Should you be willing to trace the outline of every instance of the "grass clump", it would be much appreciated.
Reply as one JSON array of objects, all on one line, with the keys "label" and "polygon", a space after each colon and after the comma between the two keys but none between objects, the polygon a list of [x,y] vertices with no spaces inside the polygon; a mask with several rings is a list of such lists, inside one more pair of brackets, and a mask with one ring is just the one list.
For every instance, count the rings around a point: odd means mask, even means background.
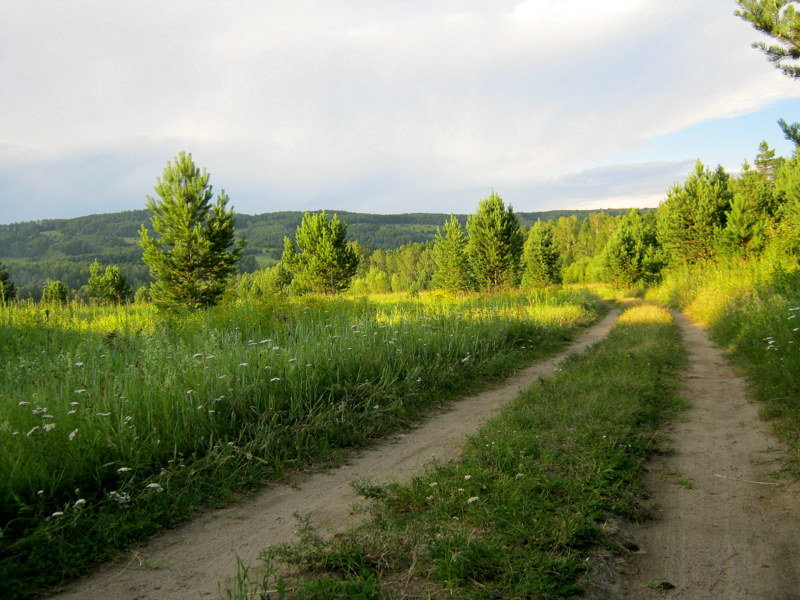
[{"label": "grass clump", "polygon": [[393,484],[382,488],[360,482],[357,487],[374,499],[372,523],[327,541],[304,524],[299,544],[271,548],[265,555],[267,573],[260,582],[240,569],[237,587],[227,589],[227,598],[466,598],[580,598],[588,560],[599,546],[617,547],[602,535],[602,525],[612,514],[633,518],[641,515],[637,499],[643,462],[660,446],[656,430],[660,423],[681,405],[674,395],[676,372],[684,359],[677,330],[667,310],[644,304],[625,312],[607,339],[582,356],[573,358],[552,378],[535,385],[471,438],[460,461],[433,467],[407,484]]},{"label": "grass clump", "polygon": [[226,503],[239,494],[315,461],[334,460],[339,449],[360,445],[416,418],[422,410],[562,346],[572,333],[605,310],[595,297],[583,292],[550,291],[541,293],[407,299],[295,298],[221,306],[209,311],[158,317],[146,306],[108,308],[82,307],[0,306],[0,341],[4,365],[0,376],[0,597],[16,598],[80,573],[135,541],[192,515],[199,507]]}]

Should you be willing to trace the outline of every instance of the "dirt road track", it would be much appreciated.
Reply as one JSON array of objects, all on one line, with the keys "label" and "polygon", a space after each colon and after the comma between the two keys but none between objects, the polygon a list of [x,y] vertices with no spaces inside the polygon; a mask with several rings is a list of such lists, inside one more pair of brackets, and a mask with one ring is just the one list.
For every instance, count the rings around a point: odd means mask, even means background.
[{"label": "dirt road track", "polygon": [[[744,381],[729,368],[720,350],[711,345],[705,331],[682,314],[676,314],[689,355],[689,366],[682,378],[682,394],[692,406],[680,421],[669,427],[674,454],[654,462],[647,480],[656,519],[632,530],[632,539],[641,548],[627,567],[628,574],[608,598],[636,600],[659,598],[710,600],[800,600],[800,491],[797,484],[778,483],[771,475],[780,467],[780,445],[758,418],[756,406],[747,400]],[[664,582],[676,587],[667,591],[653,588]]]},{"label": "dirt road track", "polygon": [[218,582],[234,575],[237,555],[246,564],[252,564],[267,545],[293,540],[296,524],[292,515],[296,512],[310,515],[314,524],[328,530],[341,530],[360,519],[349,509],[358,498],[349,485],[350,481],[361,478],[402,480],[421,470],[432,457],[442,461],[455,458],[465,437],[505,404],[540,377],[552,373],[559,362],[568,356],[585,351],[587,347],[605,337],[619,314],[616,309],[584,333],[565,351],[551,359],[540,361],[514,375],[500,386],[453,404],[451,410],[433,417],[418,428],[375,445],[357,455],[348,465],[295,480],[292,485],[277,485],[265,490],[241,505],[211,512],[175,529],[164,533],[133,553],[125,564],[103,566],[90,576],[72,583],[54,598],[62,600],[191,600],[216,597]]}]

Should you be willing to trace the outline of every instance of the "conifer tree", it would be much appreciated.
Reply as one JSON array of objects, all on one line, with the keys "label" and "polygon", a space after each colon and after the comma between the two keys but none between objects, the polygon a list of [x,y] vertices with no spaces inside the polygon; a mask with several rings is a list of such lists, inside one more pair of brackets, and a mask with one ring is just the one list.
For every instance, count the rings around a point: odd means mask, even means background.
[{"label": "conifer tree", "polygon": [[433,283],[435,287],[451,291],[465,291],[470,289],[469,264],[466,253],[467,243],[467,238],[459,220],[452,214],[442,227],[438,228],[434,240],[433,253],[436,267],[433,278]]},{"label": "conifer tree", "polygon": [[754,161],[756,170],[763,178],[766,183],[770,186],[774,185],[776,169],[779,163],[779,159],[775,155],[775,150],[770,148],[766,141],[762,141],[759,146],[759,152]]},{"label": "conifer tree", "polygon": [[0,305],[13,300],[16,298],[16,286],[11,280],[6,266],[0,261]]},{"label": "conifer tree", "polygon": [[658,208],[658,238],[661,245],[671,253],[673,260],[691,263],[710,259],[714,255],[717,238],[725,224],[725,217],[730,205],[732,196],[729,184],[729,177],[721,166],[711,173],[699,160],[693,172],[689,175],[684,184],[675,186],[669,191],[668,196]]},{"label": "conifer tree", "polygon": [[492,191],[491,195],[481,201],[475,214],[467,219],[467,229],[469,237],[467,247],[467,254],[476,284],[481,290],[493,290],[516,285],[520,278],[521,258],[524,240],[517,218],[510,205],[507,209],[499,195]]},{"label": "conifer tree", "polygon": [[560,255],[555,245],[550,227],[539,220],[530,230],[524,245],[523,260],[524,271],[522,281],[523,286],[544,286],[561,283],[561,276]]},{"label": "conifer tree", "polygon": [[348,288],[358,266],[359,258],[354,248],[346,240],[347,226],[339,220],[338,214],[329,219],[324,211],[316,214],[305,213],[302,222],[297,228],[294,243],[288,236],[284,240],[283,264],[293,274],[298,285],[307,287],[314,291],[330,294],[340,292]]},{"label": "conifer tree", "polygon": [[657,258],[658,246],[655,230],[655,223],[651,218],[647,220],[640,215],[637,209],[630,209],[626,215],[622,217],[618,226],[609,239],[602,253],[602,260],[606,276],[611,283],[620,287],[633,285],[641,281],[652,279],[662,266]]},{"label": "conifer tree", "polygon": [[765,242],[766,220],[748,196],[740,193],[734,195],[726,221],[726,226],[722,233],[722,242],[723,250],[730,254],[747,256],[762,249]]},{"label": "conifer tree", "polygon": [[[799,0],[736,0],[741,9],[736,11],[736,15],[749,22],[758,30],[776,40],[777,44],[767,44],[763,42],[756,42],[752,45],[766,54],[769,61],[789,77],[800,78],[800,67],[790,62],[800,60],[800,12],[795,7]],[[800,146],[800,123],[789,124],[781,118],[778,122],[787,139]]]},{"label": "conifer tree", "polygon": [[212,306],[220,300],[230,280],[236,272],[236,266],[241,257],[243,241],[235,242],[233,210],[227,208],[228,198],[223,189],[212,206],[213,193],[206,170],[200,171],[195,165],[190,154],[181,152],[172,162],[168,163],[154,189],[159,198],[147,197],[147,207],[152,211],[151,222],[157,238],[152,237],[144,226],[140,231],[140,244],[143,249],[143,260],[149,266],[151,275],[155,281],[150,290],[152,300],[161,308],[184,308],[195,309]]}]

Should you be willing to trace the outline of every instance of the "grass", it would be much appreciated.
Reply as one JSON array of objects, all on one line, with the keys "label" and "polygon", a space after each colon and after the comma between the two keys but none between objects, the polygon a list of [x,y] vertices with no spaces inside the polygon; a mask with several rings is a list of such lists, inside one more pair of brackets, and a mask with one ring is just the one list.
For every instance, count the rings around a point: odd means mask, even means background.
[{"label": "grass", "polygon": [[749,380],[751,394],[763,403],[762,416],[770,420],[776,432],[790,447],[790,470],[796,478],[800,473],[800,271],[796,264],[784,266],[779,262],[766,258],[760,261],[733,261],[674,271],[668,274],[659,288],[651,291],[649,295],[684,310],[695,320],[709,327],[712,339],[726,349],[728,355]]},{"label": "grass", "polygon": [[259,304],[229,304],[207,312],[160,317],[146,304],[120,308],[16,306],[0,308],[0,341],[4,365],[0,378],[0,597],[18,598],[82,572],[126,546],[192,515],[199,507],[219,505],[286,472],[322,460],[336,460],[338,449],[356,446],[408,423],[427,407],[561,347],[572,332],[596,318],[605,308],[593,295],[578,291],[453,297],[441,294],[379,300],[332,298],[275,299]]},{"label": "grass", "polygon": [[582,356],[571,359],[557,375],[532,387],[471,438],[460,461],[432,467],[409,483],[382,487],[362,482],[355,488],[374,500],[371,524],[326,540],[301,519],[299,543],[270,548],[264,555],[266,570],[257,576],[240,564],[234,584],[220,594],[228,600],[291,598],[298,599],[375,598],[580,598],[589,563],[599,547],[616,548],[616,543],[603,537],[602,524],[615,516],[638,517],[641,510],[637,500],[644,461],[659,448],[658,425],[682,405],[674,395],[677,369],[684,363],[678,332],[667,311],[647,304],[626,310],[607,339]]}]

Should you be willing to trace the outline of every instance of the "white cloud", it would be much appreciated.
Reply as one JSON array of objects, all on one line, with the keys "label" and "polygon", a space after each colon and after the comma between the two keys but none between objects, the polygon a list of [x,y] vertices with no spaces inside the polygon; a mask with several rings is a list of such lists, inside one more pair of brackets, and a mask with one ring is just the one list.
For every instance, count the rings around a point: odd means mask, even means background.
[{"label": "white cloud", "polygon": [[[28,176],[45,164],[54,169],[85,163],[71,191],[52,186],[61,203],[85,202],[87,189],[111,190],[107,199],[127,209],[141,206],[161,166],[177,150],[188,149],[212,174],[213,183],[228,190],[238,210],[250,212],[341,202],[340,208],[380,206],[388,210],[440,210],[434,203],[462,197],[460,190],[527,189],[546,179],[574,172],[620,153],[633,153],[648,139],[710,119],[745,114],[780,98],[800,96],[800,87],[774,70],[750,46],[754,30],[733,16],[729,0],[698,2],[687,0],[621,0],[604,4],[589,0],[457,1],[378,3],[365,0],[331,3],[306,0],[216,2],[156,1],[123,4],[86,0],[69,3],[5,0],[0,22],[0,145],[15,150],[0,154],[0,168],[16,183],[0,193],[0,204],[17,200],[10,195],[49,186]],[[91,169],[105,153],[119,168]]]}]

